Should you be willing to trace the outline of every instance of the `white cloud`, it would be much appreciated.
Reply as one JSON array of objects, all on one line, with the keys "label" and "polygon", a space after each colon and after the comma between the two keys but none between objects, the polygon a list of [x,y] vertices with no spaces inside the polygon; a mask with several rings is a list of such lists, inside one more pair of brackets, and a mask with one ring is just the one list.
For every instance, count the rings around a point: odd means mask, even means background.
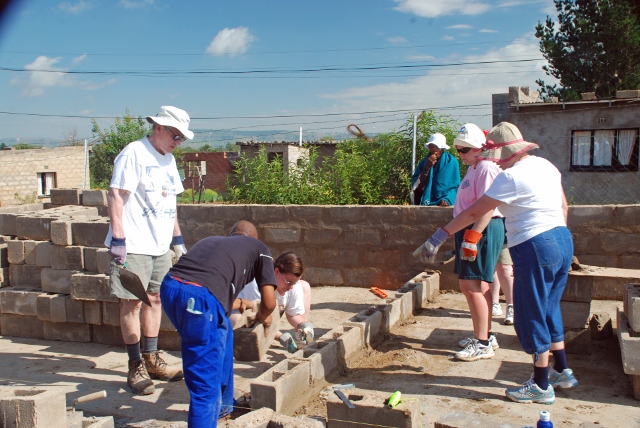
[{"label": "white cloud", "polygon": [[441,37],[441,40],[450,41],[454,40],[455,38],[452,36],[451,36],[446,35]]},{"label": "white cloud", "polygon": [[424,55],[413,55],[406,58],[412,61],[422,61],[433,60],[436,58],[435,57],[431,55],[426,54]]},{"label": "white cloud", "polygon": [[394,8],[401,12],[414,14],[421,17],[434,18],[439,16],[460,14],[467,15],[477,15],[486,12],[491,9],[491,5],[477,0],[449,0],[445,1],[439,0],[394,0],[398,5]]},{"label": "white cloud", "polygon": [[233,56],[245,53],[255,38],[246,27],[231,28],[233,29],[226,28],[220,31],[211,42],[206,51],[208,53],[217,56],[228,54],[228,55]]},{"label": "white cloud", "polygon": [[445,27],[447,29],[469,29],[473,28],[472,26],[465,24],[457,24],[453,25]]},{"label": "white cloud", "polygon": [[398,36],[396,37],[390,37],[386,40],[392,44],[403,44],[407,43],[407,40],[403,37]]},{"label": "white cloud", "polygon": [[498,31],[497,30],[487,29],[482,29],[478,31],[481,33],[498,33]]},{"label": "white cloud", "polygon": [[94,6],[95,2],[93,1],[85,1],[81,0],[74,4],[67,1],[58,4],[58,9],[62,10],[62,11],[74,14],[79,14],[86,10],[90,9]]},{"label": "white cloud", "polygon": [[[12,85],[22,87],[22,95],[30,97],[38,97],[44,94],[46,89],[57,87],[78,87],[85,90],[93,90],[98,89],[115,82],[115,78],[104,82],[100,82],[82,81],[66,73],[67,69],[54,66],[63,59],[60,57],[51,58],[46,56],[39,56],[31,63],[24,66],[27,71],[26,77],[20,76],[13,78],[10,82]],[[74,64],[82,60],[84,55],[73,60]]]},{"label": "white cloud", "polygon": [[83,55],[76,57],[72,59],[72,66],[74,66],[85,60],[87,56],[88,55],[84,54]]},{"label": "white cloud", "polygon": [[498,49],[493,49],[478,55],[472,55],[462,58],[457,58],[456,62],[473,62],[527,59],[536,58],[536,62],[508,63],[443,67],[438,67],[426,72],[424,76],[412,78],[398,78],[398,82],[394,83],[369,86],[353,87],[340,92],[322,94],[321,97],[335,101],[335,111],[369,111],[432,108],[436,109],[449,106],[466,106],[478,104],[488,104],[480,108],[471,108],[455,110],[439,110],[443,114],[450,114],[462,123],[469,121],[487,127],[491,125],[491,101],[493,93],[507,93],[509,86],[528,86],[535,90],[537,86],[534,81],[539,78],[549,79],[540,68],[546,63],[539,50],[537,40],[530,34],[524,38],[515,40],[508,45]]},{"label": "white cloud", "polygon": [[153,5],[155,0],[142,0],[138,1],[130,0],[120,0],[118,4],[126,9],[134,9],[146,6],[150,6]]}]

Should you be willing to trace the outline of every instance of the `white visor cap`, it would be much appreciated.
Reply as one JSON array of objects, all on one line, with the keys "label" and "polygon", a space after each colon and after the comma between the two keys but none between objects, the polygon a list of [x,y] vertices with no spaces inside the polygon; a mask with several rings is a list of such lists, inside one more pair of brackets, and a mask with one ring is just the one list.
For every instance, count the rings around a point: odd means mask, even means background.
[{"label": "white visor cap", "polygon": [[472,123],[465,123],[462,127],[457,135],[454,140],[454,145],[457,146],[468,147],[477,149],[481,148],[486,142],[486,138],[484,132],[476,125]]},{"label": "white visor cap", "polygon": [[434,133],[429,139],[427,143],[425,143],[425,148],[428,149],[429,144],[433,144],[437,146],[438,148],[446,150],[450,148],[449,147],[446,142],[446,138],[443,134],[439,133]]}]

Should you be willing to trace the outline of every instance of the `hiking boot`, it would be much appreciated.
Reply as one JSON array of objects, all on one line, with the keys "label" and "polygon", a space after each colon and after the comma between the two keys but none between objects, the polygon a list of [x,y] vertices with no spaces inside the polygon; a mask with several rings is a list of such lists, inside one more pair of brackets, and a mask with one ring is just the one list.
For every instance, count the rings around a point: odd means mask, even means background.
[{"label": "hiking boot", "polygon": [[[496,336],[493,333],[489,335],[489,339],[488,339],[491,346],[494,351],[498,349],[499,347]],[[472,336],[459,341],[459,346],[463,348],[466,348],[473,340]]]},{"label": "hiking boot", "polygon": [[142,353],[149,375],[153,379],[157,379],[165,381],[177,381],[183,379],[184,375],[181,369],[169,366],[160,355],[161,351],[155,351],[148,353]]},{"label": "hiking boot", "polygon": [[514,321],[514,312],[513,305],[507,305],[505,318],[504,320],[504,324],[507,325],[513,325]]},{"label": "hiking boot", "polygon": [[155,390],[155,386],[150,377],[145,364],[142,360],[134,360],[136,361],[129,360],[128,365],[128,371],[127,384],[133,393],[139,395],[146,395],[153,394]]},{"label": "hiking boot", "polygon": [[501,307],[499,303],[493,303],[492,306],[492,316],[499,316],[503,314]]},{"label": "hiking boot", "polygon": [[553,367],[550,367],[548,380],[549,384],[555,387],[566,388],[571,388],[578,385],[578,382],[574,375],[572,370],[568,368],[564,369],[561,373],[557,372]]},{"label": "hiking boot", "polygon": [[532,375],[531,378],[525,382],[522,386],[514,388],[507,388],[505,391],[505,395],[513,401],[524,403],[528,403],[553,404],[555,401],[555,395],[553,386],[549,384],[547,390],[541,390],[534,381]]},{"label": "hiking boot", "polygon": [[469,362],[474,361],[481,359],[489,359],[495,355],[495,354],[490,342],[487,346],[482,345],[479,341],[473,339],[464,349],[460,351],[455,354],[456,359]]}]

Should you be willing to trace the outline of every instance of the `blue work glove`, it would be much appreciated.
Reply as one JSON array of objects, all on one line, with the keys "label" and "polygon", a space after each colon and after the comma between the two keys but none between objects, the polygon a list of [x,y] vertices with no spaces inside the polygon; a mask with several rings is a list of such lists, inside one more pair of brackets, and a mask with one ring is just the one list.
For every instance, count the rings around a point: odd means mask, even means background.
[{"label": "blue work glove", "polygon": [[187,253],[187,251],[182,235],[177,235],[179,236],[173,236],[172,243],[173,249],[177,259],[178,259],[183,255]]},{"label": "blue work glove", "polygon": [[443,228],[439,228],[424,244],[419,247],[413,252],[413,256],[419,258],[421,262],[425,263],[429,263],[433,264],[435,260],[435,257],[440,247],[451,235]]},{"label": "blue work glove", "polygon": [[118,238],[112,237],[109,250],[110,255],[113,261],[118,265],[123,265],[125,261],[126,257],[126,238]]}]

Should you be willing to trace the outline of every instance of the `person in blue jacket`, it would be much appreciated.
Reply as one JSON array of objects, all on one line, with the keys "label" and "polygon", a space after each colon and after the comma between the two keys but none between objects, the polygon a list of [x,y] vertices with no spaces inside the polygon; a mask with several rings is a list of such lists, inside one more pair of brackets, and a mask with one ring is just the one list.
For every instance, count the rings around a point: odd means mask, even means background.
[{"label": "person in blue jacket", "polygon": [[411,183],[411,204],[429,206],[452,206],[456,198],[457,190],[460,184],[460,169],[458,160],[452,155],[446,151],[449,147],[446,142],[446,137],[440,133],[434,133],[425,145],[429,152],[428,156],[423,159],[412,174]]}]

